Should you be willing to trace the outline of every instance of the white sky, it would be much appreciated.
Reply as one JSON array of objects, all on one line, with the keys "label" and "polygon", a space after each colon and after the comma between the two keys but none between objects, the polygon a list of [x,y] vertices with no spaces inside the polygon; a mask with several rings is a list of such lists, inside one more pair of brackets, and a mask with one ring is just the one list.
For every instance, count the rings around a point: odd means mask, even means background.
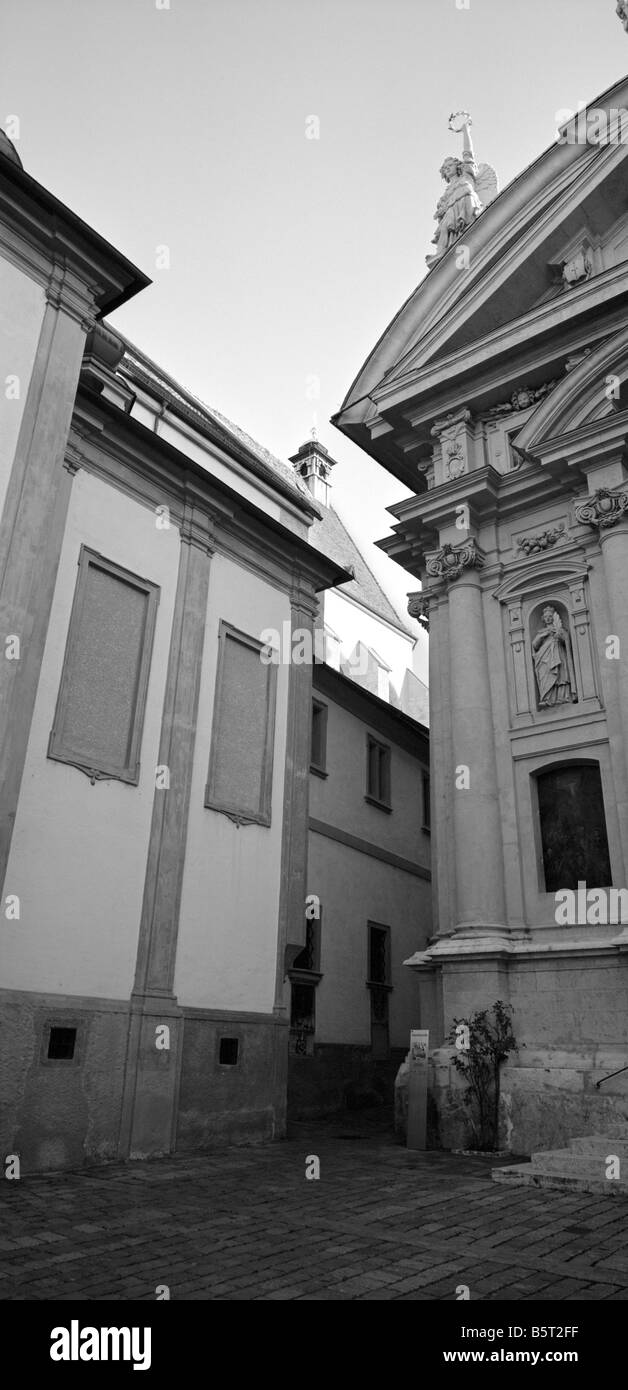
[{"label": "white sky", "polygon": [[[425,272],[442,159],[461,142],[446,130],[450,110],[470,109],[477,157],[495,165],[502,187],[552,142],[555,111],[589,100],[622,76],[628,64],[628,40],[615,13],[615,0],[470,0],[469,9],[457,9],[456,0],[170,0],[170,10],[155,7],[166,0],[2,0],[0,16],[0,121],[18,114],[21,128],[17,146],[26,169],[152,277],[155,283],[110,319],[163,367],[284,459],[296,450],[316,421],[319,437],[339,463],[333,474],[333,502],[362,544],[387,534],[390,519],[384,509],[406,491],[327,423],[382,331]],[[413,580],[377,551],[370,559],[402,613]],[[156,269],[156,246],[170,247],[171,269]],[[305,139],[306,116],[320,119],[320,140]],[[320,400],[307,399],[309,377],[320,377]]]}]

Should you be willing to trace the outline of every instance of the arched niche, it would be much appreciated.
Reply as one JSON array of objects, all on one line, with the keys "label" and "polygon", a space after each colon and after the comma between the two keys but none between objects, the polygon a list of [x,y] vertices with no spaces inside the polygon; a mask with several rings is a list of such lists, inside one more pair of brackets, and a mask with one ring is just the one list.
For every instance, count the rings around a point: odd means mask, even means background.
[{"label": "arched niche", "polygon": [[[555,719],[583,719],[602,708],[598,692],[597,662],[591,627],[588,575],[588,565],[575,546],[568,553],[533,561],[512,571],[494,591],[494,597],[501,605],[504,638],[507,654],[507,677],[512,727],[534,723],[547,723]],[[533,646],[541,627],[543,610],[551,605],[558,611],[569,640],[569,653],[572,665],[571,682],[578,699],[567,698],[555,704],[540,705]]]}]

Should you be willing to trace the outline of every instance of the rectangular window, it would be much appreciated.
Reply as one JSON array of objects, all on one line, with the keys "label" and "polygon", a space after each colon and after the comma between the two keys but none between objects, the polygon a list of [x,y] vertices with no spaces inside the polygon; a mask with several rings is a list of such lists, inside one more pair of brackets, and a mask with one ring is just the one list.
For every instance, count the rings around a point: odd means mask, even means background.
[{"label": "rectangular window", "polygon": [[117,566],[82,545],[79,560],[79,569],[56,708],[47,756],[73,765],[94,779],[113,778],[137,785],[143,721],[159,591],[159,587]]},{"label": "rectangular window", "polygon": [[545,891],[551,893],[567,889],[574,891],[580,882],[585,882],[588,888],[610,887],[612,880],[600,769],[598,763],[566,764],[536,773]]},{"label": "rectangular window", "polygon": [[317,913],[315,917],[306,916],[306,940],[303,948],[294,959],[289,975],[291,984],[290,1049],[295,1055],[313,1056],[316,1021],[316,990],[321,979],[320,962],[322,906],[316,899]]},{"label": "rectangular window", "polygon": [[312,706],[311,764],[312,770],[321,774],[326,774],[326,755],[328,706],[313,699]]},{"label": "rectangular window", "polygon": [[73,1060],[74,1056],[77,1030],[73,1028],[52,1026],[50,1029],[47,1055],[49,1060]]},{"label": "rectangular window", "polygon": [[208,808],[223,812],[238,822],[270,825],[277,669],[275,662],[262,660],[269,648],[221,621],[219,633],[219,647],[209,772],[204,803]]},{"label": "rectangular window", "polygon": [[430,774],[424,771],[422,779],[422,828],[429,831],[431,826],[430,795]]},{"label": "rectangular window", "polygon": [[231,1037],[220,1037],[219,1044],[219,1065],[224,1066],[234,1066],[238,1064],[239,1052],[239,1039]]},{"label": "rectangular window", "polygon": [[367,986],[370,992],[371,1032],[371,1042],[372,1054],[375,1059],[381,1059],[389,1057],[389,1005],[391,989],[390,978],[390,928],[380,924],[368,923],[368,975]]},{"label": "rectangular window", "polygon": [[391,754],[390,747],[379,742],[370,735],[367,735],[367,798],[385,808],[390,810],[391,788],[391,778],[390,774]]},{"label": "rectangular window", "polygon": [[85,1030],[86,1026],[85,1020],[66,1016],[55,1015],[42,1021],[42,1026],[39,1059],[41,1065],[48,1066],[80,1067],[84,1051]]},{"label": "rectangular window", "polygon": [[315,1031],[315,985],[301,982],[292,982],[291,991],[291,1009],[290,1026],[292,1031],[301,1034],[308,1034],[313,1035]]},{"label": "rectangular window", "polygon": [[306,920],[306,940],[305,945],[295,958],[292,965],[292,971],[320,972],[320,950],[322,915],[322,907],[319,903],[318,910],[318,918]]},{"label": "rectangular window", "polygon": [[390,927],[369,923],[369,984],[390,984],[389,973],[390,968],[389,957]]}]

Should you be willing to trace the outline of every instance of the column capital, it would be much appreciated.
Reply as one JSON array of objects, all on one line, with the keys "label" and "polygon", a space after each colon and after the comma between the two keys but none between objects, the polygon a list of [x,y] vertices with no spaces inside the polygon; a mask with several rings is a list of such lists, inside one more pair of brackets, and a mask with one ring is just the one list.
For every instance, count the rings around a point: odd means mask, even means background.
[{"label": "column capital", "polygon": [[459,545],[455,546],[448,542],[427,558],[426,570],[428,575],[446,582],[452,582],[458,579],[465,569],[478,569],[483,567],[485,563],[485,556],[473,538],[469,538]]},{"label": "column capital", "polygon": [[424,629],[429,633],[429,620],[430,598],[428,594],[421,590],[407,594],[408,601],[407,610],[410,616],[418,620]]},{"label": "column capital", "polygon": [[454,436],[465,426],[472,423],[474,418],[471,411],[464,405],[457,410],[449,413],[445,416],[436,420],[431,428],[430,433],[433,438],[440,440],[444,437]]},{"label": "column capital", "polygon": [[46,302],[54,309],[65,313],[79,324],[86,336],[96,327],[96,307],[93,296],[77,275],[73,274],[64,263],[55,260],[45,288]]},{"label": "column capital", "polygon": [[615,526],[628,512],[628,488],[620,486],[618,489],[599,488],[589,497],[585,500],[575,504],[575,513],[577,521],[582,524],[587,524],[603,531]]}]

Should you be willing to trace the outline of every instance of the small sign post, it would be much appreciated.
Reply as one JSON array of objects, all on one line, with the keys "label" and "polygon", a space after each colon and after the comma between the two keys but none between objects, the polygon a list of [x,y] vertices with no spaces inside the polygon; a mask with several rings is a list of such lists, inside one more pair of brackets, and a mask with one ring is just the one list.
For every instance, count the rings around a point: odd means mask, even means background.
[{"label": "small sign post", "polygon": [[410,1040],[408,1092],[408,1112],[407,1149],[426,1150],[426,1145],[429,1030],[412,1030]]}]

